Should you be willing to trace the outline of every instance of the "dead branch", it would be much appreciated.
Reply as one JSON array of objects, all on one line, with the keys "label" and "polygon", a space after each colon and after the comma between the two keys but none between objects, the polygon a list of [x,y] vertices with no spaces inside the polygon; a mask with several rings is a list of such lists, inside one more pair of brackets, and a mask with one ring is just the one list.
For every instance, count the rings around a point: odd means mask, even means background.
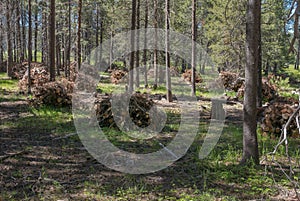
[{"label": "dead branch", "polygon": [[[287,136],[288,132],[288,128],[292,122],[294,118],[296,119],[297,123],[297,128],[300,129],[299,124],[299,118],[300,104],[297,109],[294,112],[289,118],[287,122],[283,127],[280,138],[278,143],[275,147],[272,153],[267,154],[263,160],[267,161],[267,157],[268,155],[272,156],[272,163],[279,167],[280,171],[282,172],[292,185],[295,193],[296,193],[297,199],[300,200],[300,196],[298,192],[298,191],[300,188],[299,184],[293,179],[294,169],[293,171],[291,159],[288,152],[288,141]],[[289,165],[289,174],[285,169],[280,163],[276,161],[275,156],[275,155],[278,151],[279,147],[284,144],[285,146],[285,152],[287,159],[288,157]],[[267,164],[266,162],[266,166],[265,170],[267,171],[268,162]],[[272,170],[272,174],[273,176],[273,172]]]},{"label": "dead branch", "polygon": [[25,151],[24,150],[16,153],[11,153],[4,156],[0,156],[0,161],[6,160],[6,159],[20,155],[24,153]]}]

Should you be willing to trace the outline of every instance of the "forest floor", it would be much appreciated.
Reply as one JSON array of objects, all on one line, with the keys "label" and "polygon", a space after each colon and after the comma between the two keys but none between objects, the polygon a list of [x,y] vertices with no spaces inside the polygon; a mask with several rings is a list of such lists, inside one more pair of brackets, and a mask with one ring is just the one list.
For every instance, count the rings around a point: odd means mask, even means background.
[{"label": "forest floor", "polygon": [[[202,121],[198,136],[186,155],[169,167],[156,173],[141,175],[131,175],[117,172],[109,169],[93,159],[84,147],[76,134],[72,119],[72,111],[68,108],[43,107],[36,109],[28,105],[26,99],[15,90],[0,89],[1,94],[0,103],[0,200],[73,200],[182,200],[255,200],[259,199],[268,200],[297,200],[291,184],[276,167],[272,174],[263,167],[245,167],[237,165],[241,157],[242,138],[241,117],[242,111],[242,105],[238,103],[233,105],[226,105],[227,119],[223,134],[216,147],[207,159],[201,161],[198,157],[199,145],[203,142],[204,134],[207,130],[207,120]],[[275,142],[271,143],[271,139],[260,137],[260,149],[262,153],[271,150]],[[299,140],[290,145],[298,150]],[[204,101],[198,104],[206,107],[210,103]],[[299,151],[293,158],[299,162]],[[165,107],[171,106],[165,103]],[[173,104],[173,108],[179,105]]]}]

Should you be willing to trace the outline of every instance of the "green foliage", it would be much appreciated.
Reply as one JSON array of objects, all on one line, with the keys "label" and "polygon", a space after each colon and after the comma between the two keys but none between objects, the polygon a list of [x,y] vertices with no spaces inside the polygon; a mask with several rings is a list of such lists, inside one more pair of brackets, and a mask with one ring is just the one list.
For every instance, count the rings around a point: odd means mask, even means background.
[{"label": "green foliage", "polygon": [[245,21],[246,1],[235,0],[229,1],[215,0],[217,1],[211,1],[210,6],[208,9],[208,16],[205,21],[205,35],[210,42],[210,46],[212,53],[212,57],[217,65],[221,67],[227,68],[240,68],[244,65],[245,59],[244,51],[245,35]]},{"label": "green foliage", "polygon": [[262,54],[263,62],[271,66],[277,65],[281,67],[289,60],[288,55],[289,42],[288,41],[288,35],[284,32],[285,20],[287,14],[285,9],[288,8],[284,6],[283,0],[266,0],[262,2],[262,17],[261,21],[262,37]]}]

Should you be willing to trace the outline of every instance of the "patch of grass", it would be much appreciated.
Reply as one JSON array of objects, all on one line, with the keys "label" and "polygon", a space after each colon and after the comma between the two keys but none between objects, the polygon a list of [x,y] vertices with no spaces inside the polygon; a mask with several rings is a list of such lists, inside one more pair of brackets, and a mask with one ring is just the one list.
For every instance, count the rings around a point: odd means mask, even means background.
[{"label": "patch of grass", "polygon": [[0,77],[0,90],[13,91],[18,91],[18,80],[14,80],[2,79]]},{"label": "patch of grass", "polygon": [[7,77],[7,73],[1,72],[0,73],[0,79],[8,78]]},{"label": "patch of grass", "polygon": [[70,108],[58,108],[47,106],[43,106],[38,108],[29,108],[28,114],[24,117],[20,118],[15,122],[7,121],[9,122],[3,122],[2,127],[17,128],[15,129],[29,128],[33,130],[38,131],[48,132],[57,135],[66,134],[75,132],[75,128],[73,124],[73,120],[72,113]]}]

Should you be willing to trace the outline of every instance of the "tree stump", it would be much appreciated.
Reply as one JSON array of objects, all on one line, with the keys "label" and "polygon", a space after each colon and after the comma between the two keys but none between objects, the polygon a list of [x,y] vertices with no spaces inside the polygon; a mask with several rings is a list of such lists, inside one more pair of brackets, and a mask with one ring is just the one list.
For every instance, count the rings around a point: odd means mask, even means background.
[{"label": "tree stump", "polygon": [[211,119],[222,120],[226,119],[225,118],[225,111],[223,107],[223,103],[225,103],[225,100],[217,99],[212,99],[211,117]]}]

